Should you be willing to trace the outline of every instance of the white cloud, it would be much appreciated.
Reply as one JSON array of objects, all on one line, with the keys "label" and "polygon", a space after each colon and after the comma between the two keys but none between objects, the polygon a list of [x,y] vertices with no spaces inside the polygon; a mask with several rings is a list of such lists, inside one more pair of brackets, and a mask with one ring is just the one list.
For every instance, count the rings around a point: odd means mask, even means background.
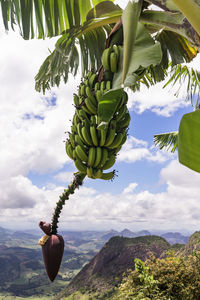
[{"label": "white cloud", "polygon": [[130,110],[134,109],[137,113],[141,114],[142,113],[146,110],[150,110],[154,112],[158,115],[164,116],[167,117],[171,116],[174,112],[180,108],[190,105],[190,103],[185,102],[184,98],[186,94],[184,93],[178,98],[174,96],[175,90],[176,89],[167,88],[163,89],[164,82],[161,82],[149,88],[149,89],[143,86],[141,87],[141,91],[139,92],[134,93],[134,94],[129,92],[129,101],[128,105]]},{"label": "white cloud", "polygon": [[[45,173],[49,170],[57,170],[63,166],[69,159],[65,153],[65,149],[63,141],[65,137],[64,132],[70,129],[70,124],[69,119],[72,119],[74,108],[72,105],[72,95],[76,88],[78,79],[75,81],[71,76],[68,85],[63,85],[58,89],[55,88],[45,96],[39,93],[34,90],[34,78],[41,64],[48,54],[48,48],[53,48],[55,43],[55,39],[43,41],[37,40],[25,41],[15,33],[11,31],[6,35],[1,32],[1,53],[0,57],[1,71],[0,75],[1,95],[0,118],[0,125],[2,129],[0,133],[0,147],[1,151],[0,162],[1,166],[0,177],[21,175],[25,175],[31,170]],[[53,96],[57,98],[55,106],[49,105],[49,99]]]},{"label": "white cloud", "polygon": [[[88,188],[87,183],[74,193],[66,203],[61,215],[60,222],[60,230],[65,228],[100,229],[117,228],[121,229],[128,227],[133,230],[138,230],[142,228],[155,229],[181,229],[196,230],[200,225],[200,211],[199,200],[200,188],[199,186],[200,174],[191,171],[182,166],[176,161],[171,161],[161,172],[161,179],[163,184],[166,184],[166,190],[158,193],[153,193],[147,190],[143,190],[136,182],[131,183],[120,193],[115,195],[107,192],[98,191],[93,188]],[[4,202],[8,202],[8,198],[2,201],[1,210],[1,222],[6,222],[9,224],[13,224],[23,219],[24,224],[37,224],[41,219],[49,223],[57,200],[59,196],[63,191],[64,186],[54,186],[40,189],[34,186],[25,178],[19,177],[12,180],[13,188],[8,194],[9,202],[11,197],[14,202],[6,206]],[[139,191],[136,193],[136,186]],[[5,182],[4,188],[7,186]],[[24,202],[27,198],[27,203]]]},{"label": "white cloud", "polygon": [[1,197],[0,200],[0,209],[4,209],[9,208],[13,209],[20,208],[20,209],[27,208],[31,208],[35,206],[37,202],[41,202],[44,200],[43,193],[39,188],[33,185],[29,179],[20,175],[18,176],[12,177],[8,179],[2,180],[0,182]]},{"label": "white cloud", "polygon": [[123,193],[127,194],[133,192],[138,185],[138,184],[134,182],[132,183],[131,183],[127,186],[129,187],[126,187],[123,191]]},{"label": "white cloud", "polygon": [[73,177],[73,172],[69,172],[65,171],[67,172],[60,172],[54,176],[54,179],[58,180],[57,181],[65,183],[71,181]]},{"label": "white cloud", "polygon": [[148,143],[145,141],[134,138],[136,137],[130,136],[127,140],[122,149],[119,153],[118,157],[118,161],[123,161],[129,163],[133,163],[137,161],[144,160],[160,163],[162,163],[174,157],[174,155],[166,151],[160,151],[156,148],[154,146],[148,147]]}]

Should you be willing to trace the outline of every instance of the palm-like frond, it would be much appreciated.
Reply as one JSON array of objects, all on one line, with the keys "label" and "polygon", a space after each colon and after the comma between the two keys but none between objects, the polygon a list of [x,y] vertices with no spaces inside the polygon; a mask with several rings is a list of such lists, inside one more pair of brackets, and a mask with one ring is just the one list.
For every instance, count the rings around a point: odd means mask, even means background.
[{"label": "palm-like frond", "polygon": [[160,134],[154,135],[154,144],[159,147],[160,150],[164,149],[166,150],[170,150],[171,152],[175,152],[176,148],[177,150],[178,142],[178,131],[174,131],[176,132],[172,132]]},{"label": "palm-like frond", "polygon": [[39,38],[51,37],[61,35],[64,31],[74,27],[78,25],[83,25],[87,18],[88,12],[92,9],[98,4],[102,2],[112,3],[113,0],[106,1],[102,0],[32,0],[1,0],[0,3],[4,25],[6,30],[8,30],[10,25],[13,30],[17,24],[24,39],[28,39],[36,37]]},{"label": "palm-like frond", "polygon": [[59,39],[56,45],[55,49],[45,60],[41,66],[39,71],[35,78],[35,90],[44,92],[54,86],[59,86],[61,79],[66,83],[68,79],[68,74],[70,73],[74,76],[76,76],[79,65],[80,59],[80,51],[81,55],[82,75],[86,74],[89,69],[93,69],[95,70],[99,68],[101,64],[101,56],[104,49],[106,38],[111,29],[107,27],[95,29],[77,38],[78,42],[76,44],[76,38],[70,38],[70,34],[66,34]]},{"label": "palm-like frond", "polygon": [[188,66],[179,64],[180,65],[175,66],[171,68],[171,74],[170,78],[164,86],[165,87],[169,85],[170,84],[174,85],[178,82],[179,83],[179,87],[174,95],[178,96],[180,92],[181,89],[187,87],[186,90],[187,91],[186,100],[190,100],[193,106],[193,101],[196,97],[195,107],[196,109],[199,105],[200,97],[200,72]]},{"label": "palm-like frond", "polygon": [[[65,31],[60,39],[57,41],[55,49],[45,60],[35,78],[36,83],[35,84],[36,90],[45,92],[46,89],[50,89],[51,86],[58,85],[62,79],[67,83],[69,71],[75,76],[79,65],[79,61],[81,61],[82,71],[82,75],[86,74],[89,69],[97,70],[101,65],[101,59],[102,53],[105,47],[106,39],[112,29],[113,23],[117,22],[121,15],[121,9],[110,1],[106,1],[98,4],[93,9],[89,11],[86,18],[87,18],[83,25],[77,25]],[[81,54],[81,60],[79,54]]]}]

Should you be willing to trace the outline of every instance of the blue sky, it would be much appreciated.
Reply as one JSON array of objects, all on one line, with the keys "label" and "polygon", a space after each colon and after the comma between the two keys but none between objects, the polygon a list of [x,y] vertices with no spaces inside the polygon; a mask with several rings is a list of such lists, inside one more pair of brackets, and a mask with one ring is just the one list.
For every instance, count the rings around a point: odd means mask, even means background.
[{"label": "blue sky", "polygon": [[[2,29],[2,24],[0,24],[0,60],[1,70],[0,77],[1,95],[0,118],[0,166],[0,226],[23,229],[30,228],[38,228],[38,221],[43,220],[49,222],[56,202],[59,196],[70,181],[75,170],[73,163],[66,155],[63,141],[65,137],[64,132],[69,130],[71,125],[69,121],[73,117],[74,109],[72,103],[73,95],[80,80],[80,75],[75,79],[70,76],[67,85],[61,84],[60,89],[54,88],[45,95],[37,93],[34,89],[34,78],[41,64],[48,54],[48,49],[53,49],[56,39],[25,41],[16,33],[10,32],[6,34]],[[179,98],[174,97],[175,90],[169,87],[163,91],[161,83],[148,90],[144,88],[138,93],[129,93],[129,107],[131,115],[131,121],[128,140],[120,152],[115,167],[118,171],[118,175],[113,182],[98,180],[86,179],[83,186],[76,192],[66,204],[60,219],[60,229],[67,229],[108,230],[112,228],[119,230],[126,228],[133,230],[149,229],[172,230],[185,230],[190,231],[199,230],[200,224],[199,186],[200,174],[191,171],[178,163],[177,155],[156,149],[153,144],[153,134],[177,130],[183,114],[192,111],[192,106],[184,101],[185,94],[184,86]],[[199,69],[200,61],[198,56],[192,64]]]}]

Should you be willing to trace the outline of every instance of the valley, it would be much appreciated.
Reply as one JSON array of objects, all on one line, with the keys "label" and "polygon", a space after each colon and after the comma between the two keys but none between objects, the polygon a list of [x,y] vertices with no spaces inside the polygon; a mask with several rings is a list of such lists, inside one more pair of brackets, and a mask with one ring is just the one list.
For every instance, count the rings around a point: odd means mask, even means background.
[{"label": "valley", "polygon": [[[13,299],[41,299],[53,299],[63,291],[83,268],[87,268],[87,264],[95,257],[104,246],[109,239],[118,236],[119,238],[112,239],[123,248],[123,244],[129,240],[137,244],[137,236],[143,236],[152,234],[148,231],[133,232],[127,229],[120,232],[113,230],[107,232],[87,231],[63,231],[61,233],[65,241],[65,249],[63,259],[59,273],[57,277],[53,283],[50,282],[46,274],[43,263],[41,248],[37,243],[42,234],[38,231],[13,231],[0,227],[0,299],[12,300]],[[177,242],[188,239],[180,234],[168,233],[167,238]],[[123,272],[123,266],[129,268],[130,264],[124,264],[123,258],[119,256],[117,264],[121,263]],[[112,268],[112,259],[108,258],[111,270],[113,268],[111,275],[115,273],[115,266]],[[164,239],[160,238],[165,245],[170,245]],[[130,255],[135,256],[134,251],[131,250]],[[119,246],[117,246],[118,251],[115,255],[119,255]],[[112,287],[112,279],[111,284]]]}]

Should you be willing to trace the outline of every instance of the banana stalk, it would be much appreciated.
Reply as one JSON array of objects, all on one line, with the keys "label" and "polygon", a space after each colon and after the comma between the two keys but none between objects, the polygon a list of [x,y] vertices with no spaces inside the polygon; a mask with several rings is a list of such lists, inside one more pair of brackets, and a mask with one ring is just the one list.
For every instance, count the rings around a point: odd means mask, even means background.
[{"label": "banana stalk", "polygon": [[79,172],[75,173],[74,172],[74,177],[73,181],[69,184],[68,189],[64,190],[63,194],[59,197],[59,201],[56,203],[56,207],[53,214],[52,218],[51,229],[51,234],[57,235],[57,229],[58,219],[59,217],[64,204],[65,204],[65,201],[69,199],[69,195],[74,193],[75,189],[79,188],[79,186],[83,184],[83,181],[86,175],[86,174]]}]

